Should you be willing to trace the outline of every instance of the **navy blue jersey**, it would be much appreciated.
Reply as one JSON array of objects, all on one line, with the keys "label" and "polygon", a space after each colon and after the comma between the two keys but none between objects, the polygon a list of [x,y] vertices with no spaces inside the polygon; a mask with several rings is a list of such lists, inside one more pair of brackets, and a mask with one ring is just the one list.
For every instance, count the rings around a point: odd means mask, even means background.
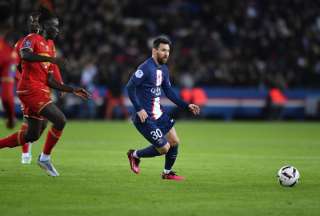
[{"label": "navy blue jersey", "polygon": [[147,113],[152,119],[156,119],[160,118],[163,112],[162,106],[160,104],[160,98],[162,93],[161,88],[167,97],[173,102],[182,108],[187,108],[188,104],[181,100],[174,92],[171,86],[169,78],[169,71],[167,65],[157,65],[153,58],[149,58],[139,66],[135,73],[131,77],[127,85],[128,95],[137,112],[141,110],[141,109],[145,109]]}]

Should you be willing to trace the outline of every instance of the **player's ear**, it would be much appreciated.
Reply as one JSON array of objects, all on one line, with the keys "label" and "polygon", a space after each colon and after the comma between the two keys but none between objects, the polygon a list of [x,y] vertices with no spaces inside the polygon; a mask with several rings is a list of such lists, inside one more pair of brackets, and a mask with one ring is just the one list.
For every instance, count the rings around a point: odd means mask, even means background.
[{"label": "player's ear", "polygon": [[156,48],[152,48],[152,53],[157,53],[158,49]]}]

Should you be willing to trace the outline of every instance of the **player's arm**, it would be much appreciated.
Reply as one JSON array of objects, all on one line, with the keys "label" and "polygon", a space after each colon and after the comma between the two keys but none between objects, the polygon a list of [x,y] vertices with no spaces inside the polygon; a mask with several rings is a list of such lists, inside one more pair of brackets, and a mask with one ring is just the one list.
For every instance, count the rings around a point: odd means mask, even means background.
[{"label": "player's arm", "polygon": [[55,80],[53,73],[49,73],[48,76],[48,86],[53,89],[55,89],[59,91],[70,93],[72,93],[84,99],[89,99],[91,95],[89,94],[91,93],[87,92],[84,88],[74,88],[70,86],[66,85]]},{"label": "player's arm", "polygon": [[65,61],[64,59],[52,57],[39,55],[33,52],[32,51],[32,50],[28,48],[24,48],[20,50],[20,55],[22,60],[30,62],[49,62],[55,64],[56,64],[60,67],[64,67],[65,65]]},{"label": "player's arm", "polygon": [[136,94],[136,87],[137,87],[133,80],[131,79],[130,79],[126,86],[129,98],[134,107],[136,111],[137,112],[143,109],[142,108],[142,107],[138,98]]},{"label": "player's arm", "polygon": [[200,112],[200,107],[197,105],[193,104],[189,104],[184,101],[179,97],[177,95],[174,91],[169,80],[169,76],[165,76],[163,81],[162,84],[162,88],[164,92],[168,99],[169,99],[178,106],[183,109],[189,109],[194,115],[198,115]]},{"label": "player's arm", "polygon": [[132,76],[126,86],[129,98],[134,107],[142,123],[148,118],[148,114],[147,113],[142,107],[138,98],[136,94],[136,89],[143,81],[145,76],[142,70],[137,70]]}]

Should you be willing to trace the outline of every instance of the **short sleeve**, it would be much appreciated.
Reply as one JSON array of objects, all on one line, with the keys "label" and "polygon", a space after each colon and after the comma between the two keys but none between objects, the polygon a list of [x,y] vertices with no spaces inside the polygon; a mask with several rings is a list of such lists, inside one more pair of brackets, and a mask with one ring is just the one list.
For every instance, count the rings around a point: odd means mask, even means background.
[{"label": "short sleeve", "polygon": [[27,49],[32,50],[30,51],[34,51],[37,44],[37,40],[35,40],[35,38],[31,35],[26,37],[25,37],[23,41],[22,40],[22,44],[20,50]]}]

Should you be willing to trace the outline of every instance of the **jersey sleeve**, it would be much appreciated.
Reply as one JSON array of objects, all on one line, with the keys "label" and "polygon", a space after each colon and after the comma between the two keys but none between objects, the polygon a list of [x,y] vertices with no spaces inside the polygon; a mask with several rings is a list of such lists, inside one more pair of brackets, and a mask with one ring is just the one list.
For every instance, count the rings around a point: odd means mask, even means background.
[{"label": "jersey sleeve", "polygon": [[36,48],[38,43],[34,35],[30,35],[26,37],[25,37],[20,48],[19,52],[24,49],[28,49],[32,51],[33,53]]},{"label": "jersey sleeve", "polygon": [[146,71],[143,67],[139,67],[134,73],[131,77],[126,86],[129,98],[134,107],[137,112],[141,110],[142,108],[142,107],[138,98],[136,94],[136,88],[143,83],[143,82],[146,78],[146,74],[145,71]]},{"label": "jersey sleeve", "polygon": [[135,86],[139,86],[146,78],[146,69],[142,67],[139,67],[134,73],[131,77],[129,81],[130,82],[132,82]]},{"label": "jersey sleeve", "polygon": [[178,106],[184,109],[187,109],[188,107],[188,103],[187,103],[177,96],[177,95],[174,91],[172,87],[170,82],[169,75],[168,71],[166,71],[164,75],[164,79],[161,86],[165,94],[168,98],[169,99]]}]

